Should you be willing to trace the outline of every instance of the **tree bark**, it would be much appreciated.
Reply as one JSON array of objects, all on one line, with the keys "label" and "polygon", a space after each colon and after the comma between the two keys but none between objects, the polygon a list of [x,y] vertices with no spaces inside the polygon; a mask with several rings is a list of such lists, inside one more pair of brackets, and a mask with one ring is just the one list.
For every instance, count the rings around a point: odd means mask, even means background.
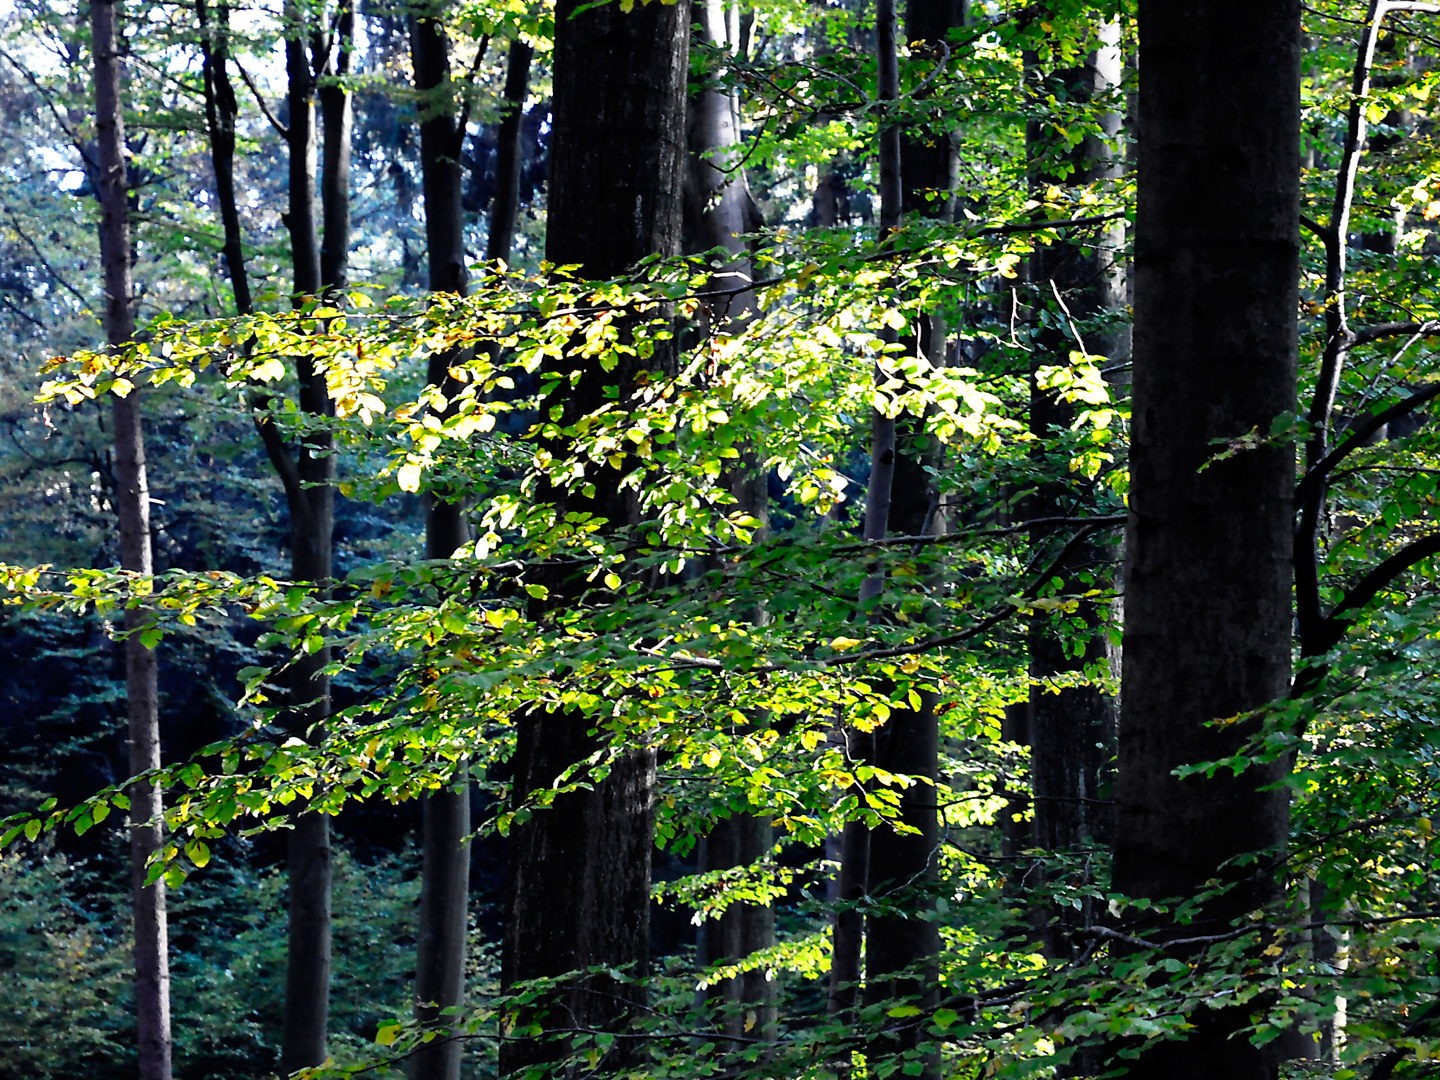
[{"label": "tree bark", "polygon": [[[867,895],[871,854],[870,831],[863,821],[848,821],[842,833],[839,900],[843,906],[836,916],[828,1006],[831,1016],[848,1016],[853,1012],[860,983],[864,928],[863,904]],[[897,419],[872,409],[871,468],[867,483],[862,535],[869,541],[885,538],[890,520],[897,448]],[[900,131],[892,121],[882,126],[879,135],[880,192],[881,196],[880,233],[882,245],[899,225],[901,208]],[[877,0],[877,99],[894,102],[899,96],[898,58],[896,48],[897,18],[893,0]],[[875,735],[847,727],[846,736],[849,759],[857,765],[874,761]],[[860,587],[859,600],[862,611],[884,592],[884,572],[875,568]],[[887,343],[895,341],[894,332],[886,328],[879,335]]]},{"label": "tree bark", "polygon": [[[710,278],[708,289],[728,294],[711,300],[709,320],[717,330],[740,330],[753,317],[755,309],[750,254],[743,240],[753,204],[745,172],[734,149],[739,145],[738,103],[733,95],[717,85],[706,85],[690,98],[687,128],[688,146],[686,246],[691,253],[723,248],[730,254]],[[702,966],[741,959],[776,943],[774,906],[736,904],[702,927],[697,937],[697,962]],[[731,1038],[774,1038],[776,1017],[776,986],[759,969],[719,983],[710,999],[727,1010],[722,1027]],[[697,869],[701,872],[750,865],[770,852],[774,833],[769,821],[748,813],[736,813],[717,822],[701,843]],[[755,453],[743,449],[738,463],[726,478],[741,509],[759,521],[768,521],[768,490]],[[723,0],[692,0],[695,41],[734,54],[740,46]],[[745,616],[758,624],[767,618],[762,608]]]},{"label": "tree bark", "polygon": [[[95,94],[97,191],[101,210],[100,238],[106,300],[104,317],[107,340],[115,348],[134,338],[132,255],[116,0],[93,0],[90,9]],[[170,1080],[172,1052],[166,901],[163,879],[147,886],[147,860],[163,843],[162,798],[158,782],[140,781],[128,787],[130,875],[134,934],[134,983],[140,1080]],[[143,578],[153,573],[147,472],[138,387],[125,395],[112,395],[115,489],[122,569]],[[155,651],[144,646],[140,635],[146,613],[126,609],[124,642],[130,766],[132,776],[160,766],[157,661]]]},{"label": "tree bark", "polygon": [[496,192],[492,202],[486,252],[487,260],[509,260],[518,216],[521,156],[519,140],[528,88],[530,67],[533,56],[533,48],[518,37],[511,42],[508,56],[502,117],[497,136]]},{"label": "tree bark", "polygon": [[[898,708],[875,734],[874,761],[882,769],[921,780],[903,793],[899,821],[917,831],[903,834],[886,829],[880,841],[871,843],[867,890],[872,902],[882,907],[866,918],[866,1000],[872,1004],[899,999],[926,1009],[938,1004],[938,970],[934,964],[940,945],[938,925],[930,919],[938,877],[938,803],[937,792],[939,740],[935,693],[921,690],[919,709]],[[907,536],[944,533],[944,515],[938,511],[938,493],[927,467],[937,464],[934,443],[925,436],[923,419],[907,414],[899,423],[888,530]],[[904,134],[899,138],[900,209],[926,217],[948,219],[956,172],[951,139]],[[905,11],[905,34],[910,41],[945,42],[952,27],[964,24],[966,4],[953,0],[910,0]],[[942,318],[928,317],[915,344],[937,367],[946,364],[946,330]],[[917,1047],[922,1033],[918,1025],[872,1045],[869,1056],[898,1056]],[[923,1078],[938,1076],[939,1056],[929,1053],[921,1060]],[[924,198],[927,191],[938,192],[939,199]]]},{"label": "tree bark", "polygon": [[247,315],[253,313],[253,304],[244,257],[243,239],[235,191],[234,164],[236,142],[235,129],[238,105],[227,69],[229,50],[229,4],[222,2],[216,7],[214,23],[210,19],[206,0],[196,0],[196,11],[200,27],[203,64],[203,85],[211,161],[216,181],[216,193],[224,237],[223,253],[238,314]]},{"label": "tree bark", "polygon": [[323,238],[320,255],[320,286],[328,293],[339,292],[347,283],[349,246],[351,238],[350,182],[353,115],[352,95],[344,82],[351,72],[354,43],[354,0],[339,0],[335,29],[328,37],[318,28],[315,37],[313,71],[325,73],[318,85],[319,106],[323,122],[324,144],[321,179]]},{"label": "tree bark", "polygon": [[[327,816],[301,812],[295,820],[288,842],[289,911],[286,998],[280,1065],[282,1074],[321,1064],[325,1060],[331,956],[331,850]],[[316,78],[305,49],[311,30],[298,2],[285,5],[289,32],[285,42],[289,103],[289,212],[285,220],[292,243],[293,301],[297,306],[343,280],[345,240],[337,262],[338,235],[330,236],[332,222],[348,230],[348,207],[342,215],[331,203],[348,200],[348,133],[341,152],[327,154],[325,182],[327,237],[332,243],[323,268],[316,222]],[[330,433],[324,428],[306,433],[294,453],[280,439],[272,423],[261,425],[267,451],[285,487],[291,522],[291,579],[312,583],[320,600],[326,598],[332,574],[335,466]],[[298,658],[291,667],[289,727],[298,738],[318,739],[330,710],[329,647]],[[316,371],[310,357],[298,357],[300,411],[323,421],[334,414],[323,374]],[[348,131],[348,100],[337,107],[333,94],[326,102],[338,125]],[[347,17],[342,13],[337,25],[344,29]]]},{"label": "tree bark", "polygon": [[[1073,852],[1089,839],[1108,845],[1113,830],[1110,800],[1117,720],[1114,701],[1094,684],[1054,691],[1032,682],[1029,704],[1035,845],[1049,852]],[[1124,305],[1124,273],[1118,261],[1124,242],[1123,228],[1105,232],[1092,247],[1064,240],[1036,250],[1029,262],[1035,309],[1051,312],[1033,336],[1036,365],[1063,365],[1076,349],[1116,359],[1125,344],[1121,335],[1090,333],[1081,342],[1073,326]],[[1052,130],[1032,121],[1027,136],[1034,187],[1055,184],[1083,185],[1121,175],[1119,153],[1108,142],[1118,138],[1120,115],[1114,112],[1105,118],[1106,140],[1090,137],[1071,150],[1057,153]],[[1079,655],[1070,655],[1049,616],[1031,617],[1027,630],[1031,676],[1036,681],[1080,672],[1109,660],[1104,616],[1094,601],[1084,600],[1076,613],[1090,634]],[[1118,22],[1110,21],[1096,26],[1096,46],[1082,67],[1055,73],[1058,99],[1085,105],[1119,85],[1122,75]],[[1063,594],[1105,587],[1112,575],[1113,549],[1101,543],[1077,543],[1057,572]],[[1032,372],[1030,428],[1041,442],[1071,428],[1076,409],[1035,386]],[[1056,517],[1093,510],[1093,499],[1074,504],[1074,486],[1061,481],[1043,482],[1028,508],[1030,517]],[[1049,956],[1067,960],[1072,954],[1071,930],[1094,922],[1097,913],[1067,908],[1050,912],[1044,937]],[[1031,543],[1038,549],[1069,541],[1066,530],[1043,526],[1031,530]],[[1064,462],[1036,461],[1051,476],[1065,468]],[[1051,161],[1071,168],[1067,177]],[[1035,88],[1043,97],[1051,88]]]},{"label": "tree bark", "polygon": [[[690,195],[699,221],[695,249],[700,252],[723,247],[731,257],[711,276],[711,291],[737,290],[731,295],[714,298],[710,304],[716,324],[746,321],[755,307],[755,297],[747,288],[752,279],[750,257],[742,236],[747,232],[752,200],[737,148],[740,143],[738,104],[734,95],[717,85],[705,85],[692,99],[688,123]],[[733,50],[735,43],[728,40],[725,0],[694,0],[693,7],[697,41],[714,48]]]},{"label": "tree bark", "polygon": [[291,239],[294,294],[297,299],[318,294],[321,280],[315,185],[317,172],[316,83],[306,52],[306,25],[300,0],[291,0],[285,4],[284,17],[289,30],[285,43],[288,107],[288,130],[287,137],[289,157],[288,186],[289,208],[283,219]]},{"label": "tree bark", "polygon": [[[468,921],[470,796],[465,763],[459,765],[456,785],[424,799],[422,887],[417,953],[415,1016],[421,1023],[438,1023],[444,1009],[463,1003]],[[422,108],[421,157],[431,292],[465,293],[467,282],[463,236],[461,145],[465,132],[452,108]],[[423,94],[447,91],[450,78],[449,43],[438,11],[410,18],[412,62],[415,87]],[[462,499],[431,491],[426,494],[426,559],[448,559],[469,540]],[[409,1080],[458,1080],[464,1043],[452,1038],[440,1038],[420,1048],[406,1064]],[[445,352],[431,357],[427,380],[449,392],[453,385],[447,373],[457,356]]]},{"label": "tree bark", "polygon": [[[686,147],[684,115],[688,70],[688,20],[678,6],[650,4],[623,13],[617,4],[589,7],[580,0],[562,0],[557,6],[546,258],[557,264],[578,264],[589,278],[616,276],[649,254],[678,254]],[[608,776],[591,790],[567,794],[511,831],[507,923],[502,955],[503,986],[601,964],[627,968],[627,976],[643,980],[648,968],[648,918],[655,758],[652,749],[636,747],[623,752]],[[517,803],[598,747],[589,719],[574,712],[534,713],[518,719],[513,789]],[[570,982],[555,1008],[533,1014],[545,1027],[617,1028],[643,995],[641,986],[600,976]],[[558,363],[582,363],[577,384],[557,398],[566,424],[606,402],[606,385],[618,385],[621,404],[630,396],[637,362],[623,362],[612,373],[572,356]],[[635,520],[635,507],[608,475],[596,477],[596,497],[548,491],[557,514],[585,510],[618,525]],[[564,1046],[528,1037],[502,1043],[501,1073],[564,1054]],[[578,583],[562,578],[551,583],[551,604],[563,604]],[[670,363],[663,346],[646,363],[650,368]],[[622,1039],[601,1068],[625,1060]]]},{"label": "tree bark", "polygon": [[[1215,875],[1235,884],[1197,920],[1213,928],[1276,898],[1270,871],[1221,869],[1239,853],[1283,847],[1288,824],[1285,792],[1261,789],[1278,779],[1278,766],[1180,780],[1171,773],[1178,766],[1233,755],[1252,725],[1207,726],[1284,696],[1290,675],[1291,550],[1294,456],[1289,446],[1257,448],[1199,471],[1216,450],[1211,441],[1269,429],[1274,417],[1294,409],[1297,336],[1300,3],[1296,0],[1140,0],[1139,201],[1136,228],[1133,428],[1114,884],[1119,891],[1135,897],[1190,897]],[[1160,1044],[1129,1067],[1137,1078],[1272,1077],[1277,1051],[1255,1047],[1237,1030],[1248,1022],[1244,1009],[1193,1014],[1189,1041]]]}]

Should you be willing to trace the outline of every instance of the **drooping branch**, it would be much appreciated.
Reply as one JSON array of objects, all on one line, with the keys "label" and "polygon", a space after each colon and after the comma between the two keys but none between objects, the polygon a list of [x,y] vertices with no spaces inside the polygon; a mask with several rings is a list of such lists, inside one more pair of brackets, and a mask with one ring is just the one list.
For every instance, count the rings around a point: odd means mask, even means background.
[{"label": "drooping branch", "polygon": [[245,84],[251,91],[262,113],[283,140],[289,141],[290,133],[289,127],[280,122],[267,104],[262,93],[253,79],[238,60],[234,60],[235,66]]}]

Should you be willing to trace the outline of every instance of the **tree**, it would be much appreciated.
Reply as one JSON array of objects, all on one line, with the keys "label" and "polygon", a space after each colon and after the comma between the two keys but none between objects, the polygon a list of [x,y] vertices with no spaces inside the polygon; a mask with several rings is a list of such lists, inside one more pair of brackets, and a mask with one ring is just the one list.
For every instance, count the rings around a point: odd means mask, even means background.
[{"label": "tree", "polygon": [[[92,179],[102,205],[100,234],[105,288],[105,333],[113,348],[130,344],[135,334],[123,95],[116,6],[113,0],[94,0],[90,8],[95,100],[95,157]],[[150,881],[150,860],[163,844],[162,794],[159,779],[140,779],[128,788],[131,898],[134,908],[134,984],[140,1080],[170,1080],[171,1066],[170,981],[164,880]],[[139,582],[149,578],[153,571],[144,434],[138,389],[133,386],[112,388],[117,515],[121,534],[121,567]],[[129,765],[132,776],[152,775],[160,766],[158,669],[155,652],[145,641],[145,614],[140,608],[127,606],[124,617],[126,698],[129,726]]]},{"label": "tree", "polygon": [[[470,790],[462,761],[455,784],[424,797],[422,891],[416,966],[416,1017],[430,1023],[463,1001],[468,913]],[[456,115],[452,94],[449,43],[439,10],[410,15],[411,56],[415,87],[421,94],[421,162],[431,291],[465,295],[467,284],[464,244],[461,155],[469,103]],[[458,492],[430,491],[426,500],[426,558],[448,559],[469,539],[464,502]],[[411,1080],[456,1080],[460,1073],[462,1042],[443,1037],[418,1050],[408,1066]],[[458,387],[448,373],[461,357],[453,350],[432,355],[426,380],[444,396],[452,396]]]},{"label": "tree", "polygon": [[[1027,636],[1032,684],[1026,708],[1031,758],[1033,844],[1044,851],[1078,855],[1088,840],[1108,847],[1113,829],[1111,803],[1116,731],[1115,703],[1097,675],[1110,664],[1108,619],[1103,600],[1086,598],[1071,611],[1033,616]],[[1103,231],[1094,245],[1060,242],[1037,248],[1028,261],[1034,329],[1029,424],[1041,447],[1058,447],[1072,460],[1083,461],[1083,449],[1062,444],[1062,433],[1073,429],[1079,409],[1047,382],[1071,354],[1092,355],[1113,370],[1123,369],[1127,341],[1112,319],[1124,306],[1124,223]],[[1117,181],[1121,173],[1120,116],[1114,98],[1120,89],[1122,62],[1118,21],[1092,22],[1094,38],[1081,66],[1063,69],[1049,77],[1032,67],[1032,95],[1052,95],[1080,114],[1069,122],[1094,124],[1092,132],[1072,146],[1065,120],[1029,123],[1026,148],[1038,197],[1050,186],[1085,186]],[[1102,536],[1075,545],[1062,527],[1058,543],[1069,546],[1058,570],[1056,591],[1068,595],[1103,592],[1115,555]],[[1058,478],[1042,482],[1026,508],[1031,519],[1064,519],[1078,502],[1090,514],[1103,514],[1094,495]],[[1095,915],[1059,909],[1042,932],[1051,955],[1072,956],[1084,947],[1070,933]],[[1030,530],[1037,551],[1055,550],[1055,531],[1042,524]],[[1088,680],[1081,685],[1055,688],[1054,679],[1070,676]],[[1041,467],[1043,476],[1057,476],[1058,462]]]},{"label": "tree", "polygon": [[[557,5],[546,255],[554,265],[578,265],[588,277],[618,276],[649,255],[674,255],[678,250],[686,146],[684,120],[689,33],[680,7],[652,4],[627,13],[614,6],[588,7],[566,0]],[[623,970],[626,983],[598,974],[561,984],[565,1005],[544,1024],[582,1032],[609,1029],[628,1015],[646,972],[655,753],[642,744],[626,748],[589,790],[565,794],[512,829],[502,979],[507,988],[535,979],[553,979],[597,965]],[[522,809],[535,790],[548,788],[567,770],[601,748],[582,713],[533,708],[517,720],[512,786],[514,805]],[[613,385],[623,406],[641,370],[664,367],[664,345],[647,361],[625,357],[611,371],[575,350],[560,370],[576,379],[541,405],[551,419],[543,437],[554,443],[566,426],[601,407]],[[593,478],[593,491],[548,491],[558,525],[573,513],[595,514],[614,530],[634,521],[634,505],[612,475]],[[502,1045],[501,1072],[548,1059],[550,1048],[529,1037]],[[547,583],[552,611],[584,586],[562,570]]]},{"label": "tree", "polygon": [[[1288,690],[1293,457],[1286,445],[1266,445],[1214,463],[1215,441],[1266,431],[1294,408],[1297,335],[1300,10],[1291,0],[1257,3],[1214,2],[1179,6],[1145,1],[1140,8],[1139,198],[1136,224],[1134,370],[1130,513],[1126,542],[1125,619],[1114,883],[1126,895],[1156,899],[1197,896],[1217,876],[1229,887],[1206,903],[1196,924],[1209,931],[1276,899],[1273,862],[1235,864],[1236,857],[1286,846],[1286,798],[1276,765],[1180,780],[1175,768],[1226,757],[1243,744],[1247,728],[1223,722],[1282,697]],[[1272,1053],[1233,1036],[1247,1022],[1240,1011],[1204,1009],[1191,1018],[1197,1029],[1187,1041],[1149,1049],[1131,1070],[1141,1076],[1273,1076]]]}]

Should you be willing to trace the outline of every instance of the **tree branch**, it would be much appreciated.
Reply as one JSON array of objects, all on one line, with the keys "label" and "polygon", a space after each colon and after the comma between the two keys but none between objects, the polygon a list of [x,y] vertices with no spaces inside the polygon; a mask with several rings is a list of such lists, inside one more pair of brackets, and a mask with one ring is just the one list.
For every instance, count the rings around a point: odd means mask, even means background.
[{"label": "tree branch", "polygon": [[235,57],[231,56],[230,58],[247,86],[251,91],[262,113],[282,138],[289,142],[289,128],[278,120],[268,107],[258,87],[249,74]]},{"label": "tree branch", "polygon": [[1412,412],[1440,395],[1440,382],[1432,384],[1384,410],[1371,415],[1366,421],[1351,428],[1349,437],[1306,473],[1297,489],[1297,500],[1302,502],[1313,496],[1316,489],[1336,465],[1390,422]]},{"label": "tree branch", "polygon": [[1428,335],[1440,332],[1440,321],[1430,320],[1423,322],[1390,323],[1378,324],[1351,332],[1352,345],[1360,345],[1407,335],[1416,336]]},{"label": "tree branch", "polygon": [[304,509],[303,487],[297,463],[282,438],[273,420],[268,414],[268,406],[271,399],[267,395],[252,402],[252,406],[264,413],[254,417],[254,422],[270,461],[283,486],[290,511],[293,517]]},{"label": "tree branch", "polygon": [[1324,652],[1333,647],[1356,622],[1360,612],[1387,586],[1402,573],[1427,558],[1440,553],[1440,532],[1430,534],[1410,543],[1366,574],[1345,595],[1322,625],[1318,652]]}]

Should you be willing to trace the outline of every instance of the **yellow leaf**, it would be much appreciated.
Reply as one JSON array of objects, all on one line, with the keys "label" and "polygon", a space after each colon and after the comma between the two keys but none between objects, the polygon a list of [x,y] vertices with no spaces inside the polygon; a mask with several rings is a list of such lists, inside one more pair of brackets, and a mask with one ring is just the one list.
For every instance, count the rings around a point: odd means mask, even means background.
[{"label": "yellow leaf", "polygon": [[419,490],[421,471],[421,467],[410,462],[400,467],[397,474],[397,482],[402,491],[415,492]]},{"label": "yellow leaf", "polygon": [[838,652],[842,652],[850,650],[864,644],[863,640],[840,636],[835,638],[829,643],[831,648]]}]

